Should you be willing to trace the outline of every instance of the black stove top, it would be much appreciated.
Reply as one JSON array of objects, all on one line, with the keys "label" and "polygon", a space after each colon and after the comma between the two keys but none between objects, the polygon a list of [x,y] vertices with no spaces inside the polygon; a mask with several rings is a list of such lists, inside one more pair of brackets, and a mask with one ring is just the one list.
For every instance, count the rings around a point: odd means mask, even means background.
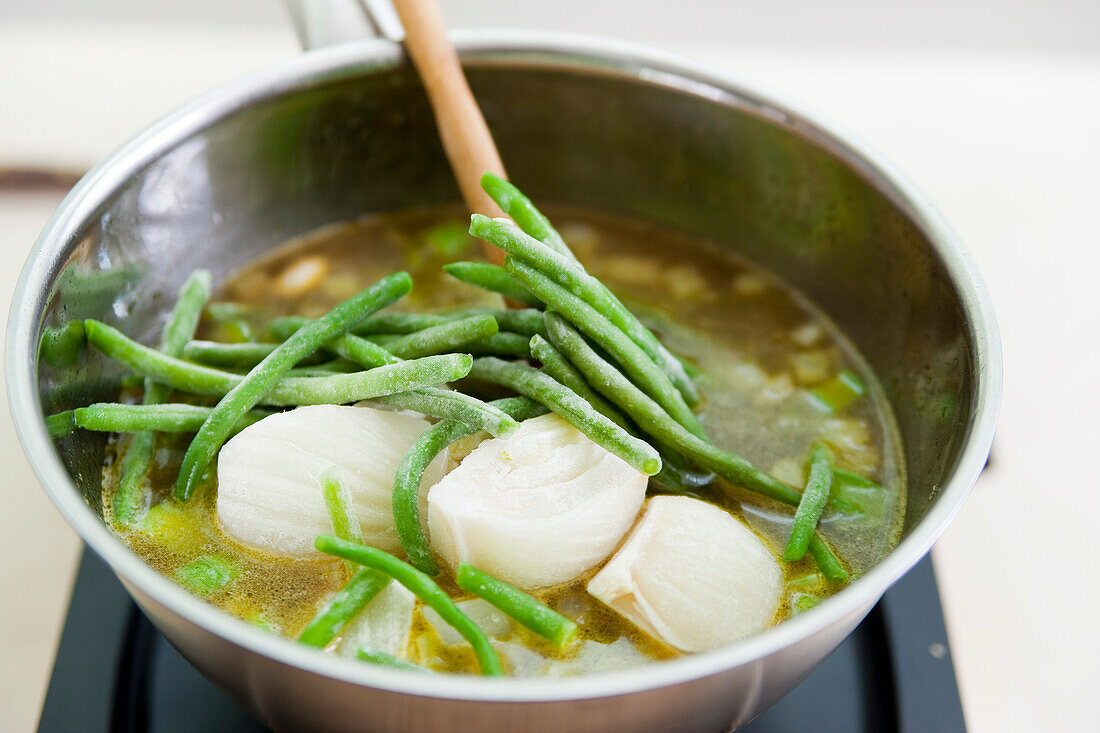
[{"label": "black stove top", "polygon": [[[40,723],[38,733],[265,733],[269,731],[215,688],[182,659],[131,601],[118,581],[98,557],[84,550]],[[785,733],[789,731],[824,733],[951,733],[965,729],[953,666],[950,657],[936,582],[928,557],[896,584],[847,640],[797,688],[743,729],[749,733]]]}]

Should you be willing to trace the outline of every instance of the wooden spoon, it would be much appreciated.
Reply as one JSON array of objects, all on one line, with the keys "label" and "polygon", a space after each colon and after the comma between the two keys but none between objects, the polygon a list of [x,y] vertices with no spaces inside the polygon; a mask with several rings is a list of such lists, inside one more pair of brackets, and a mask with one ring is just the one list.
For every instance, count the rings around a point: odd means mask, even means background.
[{"label": "wooden spoon", "polygon": [[[470,212],[496,217],[505,215],[492,199],[481,189],[480,178],[486,170],[506,178],[504,168],[490,132],[464,75],[457,55],[447,36],[443,17],[437,0],[392,0],[405,31],[405,47],[422,80],[434,113],[441,139],[466,205]],[[485,254],[489,261],[498,264],[503,263],[504,253],[493,245],[483,242]]]}]

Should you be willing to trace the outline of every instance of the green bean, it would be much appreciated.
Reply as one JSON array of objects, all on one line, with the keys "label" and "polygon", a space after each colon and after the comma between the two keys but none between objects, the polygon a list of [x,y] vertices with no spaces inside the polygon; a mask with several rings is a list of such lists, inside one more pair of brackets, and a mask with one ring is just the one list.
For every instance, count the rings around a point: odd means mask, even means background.
[{"label": "green bean", "polygon": [[480,182],[483,189],[508,216],[512,218],[523,232],[541,241],[558,253],[571,259],[575,256],[549,221],[517,187],[493,173],[485,172]]},{"label": "green bean", "polygon": [[[202,340],[192,340],[186,344],[180,357],[206,365],[224,368],[251,368],[260,362],[279,346],[279,343],[259,342],[226,343]],[[326,357],[321,351],[298,362],[300,366],[314,365],[323,362]]]},{"label": "green bean", "polygon": [[[527,357],[528,353],[527,337],[544,329],[542,312],[526,309],[513,311],[488,311],[480,313],[464,310],[462,318],[447,318],[417,331],[408,333],[370,334],[369,339],[351,334],[345,334],[329,342],[327,347],[338,354],[369,367],[401,361],[391,351],[416,338],[430,329],[442,329],[450,324],[474,318],[482,319],[491,316],[499,323],[504,323],[519,328],[523,333],[499,332],[462,344],[462,351],[469,353]],[[287,317],[279,323],[276,330],[286,333],[301,325],[306,319]],[[434,345],[434,349],[445,349],[446,345]],[[478,328],[485,328],[482,321]]]},{"label": "green bean", "polygon": [[328,347],[340,356],[368,368],[401,363],[402,359],[394,355],[384,348],[364,338],[348,334],[344,334],[329,342]]},{"label": "green bean", "polygon": [[[801,498],[799,492],[761,471],[743,458],[722,450],[690,433],[674,420],[653,401],[603,358],[558,314],[551,312],[546,315],[550,340],[581,372],[596,389],[625,412],[645,432],[732,483],[788,505],[797,506]],[[842,567],[826,546],[815,537],[809,548],[823,571],[829,573],[823,563],[831,564],[834,570]]]},{"label": "green bean", "polygon": [[575,392],[599,412],[625,430],[630,430],[627,421],[617,409],[591,388],[579,371],[551,344],[541,336],[537,334],[530,339],[529,346],[531,354],[541,363],[541,369],[563,385]]},{"label": "green bean", "polygon": [[346,625],[376,596],[389,584],[390,578],[371,568],[360,568],[326,606],[317,613],[301,633],[298,640],[307,645],[319,648],[325,648]]},{"label": "green bean", "polygon": [[336,358],[331,360],[312,365],[294,367],[286,371],[284,378],[301,377],[321,377],[356,372],[361,370],[361,366],[356,362],[342,358]]},{"label": "green bean", "polygon": [[[261,404],[279,406],[317,404],[344,404],[457,380],[465,376],[471,362],[468,354],[446,354],[392,364],[365,371],[320,377],[284,377],[260,400]],[[90,319],[84,323],[89,342],[106,354],[138,372],[181,391],[199,395],[224,396],[245,378],[240,375],[175,359],[130,340],[114,328]]]},{"label": "green bean", "polygon": [[[458,350],[476,355],[487,355],[525,358],[529,356],[529,337],[520,334],[508,332],[501,332],[467,342]],[[430,328],[423,331],[404,336],[396,335],[381,335],[369,337],[378,345],[387,351],[396,352],[400,350],[404,339],[410,339],[435,328],[442,328],[449,324],[443,326]],[[452,349],[441,347],[430,348],[430,351],[446,351]]]},{"label": "green bean", "polygon": [[351,510],[352,499],[348,487],[341,479],[335,467],[331,467],[321,474],[321,487],[327,509],[333,525],[334,534],[341,539],[361,544],[364,542],[361,526]]},{"label": "green bean", "polygon": [[500,331],[517,333],[529,337],[536,334],[545,334],[544,316],[542,310],[531,308],[524,309],[498,310],[486,311],[498,321]]},{"label": "green bean", "polygon": [[394,656],[380,651],[369,651],[361,648],[357,650],[357,658],[363,661],[407,671],[424,672],[428,672],[432,671],[425,668]]},{"label": "green bean", "polygon": [[481,628],[467,616],[460,611],[448,595],[426,575],[412,566],[381,550],[348,542],[326,535],[319,535],[315,541],[315,547],[321,552],[355,562],[385,573],[411,591],[424,603],[435,610],[444,620],[458,631],[472,646],[483,675],[492,676],[502,676],[503,672],[499,657]]},{"label": "green bean", "polygon": [[[222,398],[185,453],[176,484],[175,495],[178,500],[186,500],[191,496],[200,478],[239,418],[261,400],[276,384],[286,371],[303,358],[315,352],[331,339],[342,333],[369,314],[393,302],[411,290],[412,282],[408,274],[401,272],[386,277],[336,306],[325,315],[299,329],[245,376],[235,387]],[[325,377],[320,379],[334,379],[338,377]]]},{"label": "green bean", "polygon": [[469,343],[495,335],[498,330],[497,321],[490,315],[477,315],[429,327],[411,334],[396,336],[379,343],[390,353],[400,358],[408,358],[455,351]]},{"label": "green bean", "polygon": [[211,302],[206,305],[205,313],[212,322],[220,324],[232,321],[245,319],[256,316],[260,309],[256,306],[232,302]]},{"label": "green bean", "polygon": [[831,464],[827,448],[821,444],[817,444],[812,448],[808,478],[794,517],[791,533],[783,554],[783,560],[790,562],[801,560],[805,555],[829,496],[832,478]]},{"label": "green bean", "polygon": [[74,410],[65,410],[45,417],[45,421],[48,433],[55,438],[69,433],[76,427],[74,420]]},{"label": "green bean", "polygon": [[490,336],[467,344],[464,351],[479,356],[497,356],[515,358],[529,358],[530,354],[529,347],[529,336],[503,331]]},{"label": "green bean", "polygon": [[661,469],[661,460],[656,450],[649,444],[632,436],[599,412],[581,397],[548,375],[530,366],[508,362],[492,357],[483,357],[475,360],[470,374],[472,378],[505,386],[544,405],[599,445],[622,459],[637,470],[647,475],[655,475]]},{"label": "green bean", "polygon": [[506,269],[529,290],[537,295],[549,306],[565,316],[574,326],[585,333],[599,346],[615,358],[636,384],[684,427],[700,438],[705,439],[703,428],[681,394],[653,359],[622,331],[586,302],[536,270],[509,256],[505,263]]},{"label": "green bean", "polygon": [[850,576],[838,557],[824,541],[819,533],[815,533],[809,543],[808,552],[828,581],[840,583],[847,581]]},{"label": "green bean", "polygon": [[186,344],[181,355],[185,359],[208,365],[227,368],[252,368],[278,347],[278,343],[251,342],[239,343],[224,343],[200,340],[193,340]]},{"label": "green bean", "polygon": [[442,269],[447,273],[458,280],[482,289],[500,294],[516,302],[534,306],[539,304],[538,299],[525,289],[498,265],[481,262],[462,261],[444,265]]},{"label": "green bean", "polygon": [[45,326],[40,341],[39,356],[48,365],[55,368],[66,368],[76,364],[82,354],[85,343],[82,321],[71,321],[59,327]]},{"label": "green bean", "polygon": [[548,639],[560,648],[566,645],[575,635],[578,629],[575,623],[542,604],[534,598],[511,585],[494,577],[467,563],[463,562],[457,566],[456,581],[459,587],[485,600],[509,616],[536,633]]},{"label": "green bean", "polygon": [[484,430],[494,437],[507,437],[513,434],[519,427],[518,423],[507,414],[499,409],[492,403],[487,403],[469,395],[460,392],[436,388],[424,388],[380,396],[372,400],[395,408],[415,411],[434,417],[458,421],[477,430]]},{"label": "green bean", "polygon": [[836,466],[832,470],[834,483],[849,487],[885,491],[883,487],[864,477]]},{"label": "green bean", "polygon": [[[424,472],[437,455],[451,444],[478,431],[478,427],[464,422],[449,419],[440,421],[423,433],[407,451],[395,473],[392,502],[396,532],[411,565],[431,576],[436,576],[439,571],[422,528],[419,509],[420,490]],[[546,409],[537,403],[524,397],[498,399],[488,404],[518,422],[544,413]]]},{"label": "green bean", "polygon": [[471,219],[471,234],[490,242],[530,265],[588,303],[634,341],[663,371],[681,393],[684,401],[691,407],[699,403],[699,396],[694,384],[686,373],[681,362],[666,349],[657,339],[598,279],[586,272],[579,262],[558,252],[518,230],[512,223],[502,219],[495,220],[476,214]]},{"label": "green bean", "polygon": [[[164,432],[193,432],[198,430],[209,415],[213,408],[187,404],[175,403],[147,405],[134,405],[118,403],[94,403],[85,407],[72,410],[72,419],[75,426],[91,431],[125,433],[139,433],[143,431]],[[253,410],[243,416],[234,429],[238,431],[273,413],[265,411]]]},{"label": "green bean", "polygon": [[[210,296],[212,281],[210,273],[205,270],[197,270],[192,273],[179,290],[177,301],[165,324],[159,350],[169,357],[178,357],[194,334],[204,307]],[[136,519],[144,503],[143,485],[151,463],[155,438],[153,432],[141,431],[133,435],[121,465],[119,482],[112,507],[115,520],[122,525],[129,525]],[[171,392],[170,388],[146,377],[144,384],[143,401],[145,405],[153,405],[164,402]]]},{"label": "green bean", "polygon": [[[476,315],[492,315],[498,322],[500,331],[511,331],[530,336],[536,333],[544,333],[544,326],[541,311],[533,308],[519,309],[466,308],[435,314],[413,313],[380,313],[365,319],[351,330],[353,334],[361,336],[384,334],[408,334],[433,326]],[[276,319],[272,323],[273,334],[279,336],[296,327],[306,320],[300,317],[289,316]]]}]

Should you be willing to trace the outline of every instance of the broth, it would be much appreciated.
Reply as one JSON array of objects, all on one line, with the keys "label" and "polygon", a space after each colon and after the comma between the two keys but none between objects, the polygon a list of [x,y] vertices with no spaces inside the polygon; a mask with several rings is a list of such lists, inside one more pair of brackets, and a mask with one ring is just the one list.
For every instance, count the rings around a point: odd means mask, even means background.
[{"label": "broth", "polygon": [[[879,484],[880,488],[847,487],[847,496],[861,512],[825,514],[819,528],[857,577],[883,558],[897,544],[905,507],[904,462],[891,410],[871,370],[834,324],[803,297],[772,276],[725,249],[651,225],[579,209],[550,209],[550,215],[587,269],[606,283],[671,349],[700,369],[701,420],[716,444],[732,448],[764,470],[795,486],[803,486],[805,454],[813,441],[826,441],[841,465]],[[464,234],[463,214],[457,209],[426,209],[365,217],[355,222],[331,226],[288,243],[238,272],[224,284],[217,300],[245,305],[230,323],[203,322],[199,337],[242,340],[279,315],[317,316],[385,274],[406,268],[416,287],[396,308],[433,311],[459,306],[501,306],[501,298],[448,278],[439,267],[449,261],[479,257],[478,243]],[[216,554],[231,561],[233,580],[207,599],[233,615],[293,638],[349,577],[345,564],[328,559],[305,560],[276,557],[242,545],[219,530],[212,484],[190,503],[157,505],[141,524],[131,529],[112,522],[112,527],[135,553],[169,577],[207,570],[187,566],[199,554]],[[594,571],[568,585],[531,593],[580,625],[579,641],[563,653],[521,626],[479,605],[465,606],[491,634],[510,675],[569,675],[628,667],[680,655],[586,594],[585,584]],[[741,518],[779,555],[791,527],[791,510],[716,480],[698,495]],[[478,665],[468,645],[453,641],[417,600],[407,659],[435,671],[476,672]],[[835,592],[808,559],[783,565],[788,587],[776,623],[806,607],[806,601]],[[868,394],[834,415],[815,405],[808,392],[844,369],[857,373]],[[151,478],[154,504],[168,497],[189,436],[159,435]],[[118,461],[128,438],[113,442],[104,476],[104,507],[110,507],[118,481]],[[329,648],[337,654],[355,655],[355,622]],[[468,598],[444,572],[439,581],[454,599]],[[155,539],[167,534],[174,538],[170,545]]]}]

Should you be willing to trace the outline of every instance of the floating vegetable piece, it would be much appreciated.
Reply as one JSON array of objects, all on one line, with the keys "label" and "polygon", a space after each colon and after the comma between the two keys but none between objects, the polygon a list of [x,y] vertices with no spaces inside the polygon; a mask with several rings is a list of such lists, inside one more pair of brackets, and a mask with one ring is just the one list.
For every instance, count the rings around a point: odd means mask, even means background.
[{"label": "floating vegetable piece", "polygon": [[644,499],[647,477],[595,443],[554,414],[525,420],[514,436],[482,442],[462,463],[428,491],[428,524],[433,548],[452,568],[465,561],[523,590],[568,582],[605,560],[629,529]]},{"label": "floating vegetable piece", "polygon": [[85,343],[83,323],[79,321],[71,321],[59,327],[46,326],[43,331],[40,343],[39,354],[40,358],[48,365],[55,368],[65,368],[73,366],[79,359],[83,352]]},{"label": "floating vegetable piece", "polygon": [[854,372],[844,369],[833,378],[808,393],[814,404],[827,412],[836,412],[849,406],[866,394],[866,389],[862,382]]},{"label": "floating vegetable piece", "polygon": [[[405,657],[413,626],[416,597],[411,591],[399,583],[389,582],[387,586],[374,598],[342,629],[338,650],[341,655],[354,656],[361,647],[401,658]],[[380,571],[370,568],[362,568],[388,581],[389,577]]]},{"label": "floating vegetable piece", "polygon": [[589,593],[656,638],[683,651],[703,651],[749,636],[770,626],[776,615],[783,589],[783,574],[771,551],[743,523],[725,511],[709,503],[685,497],[659,496],[650,499],[638,524],[616,554],[587,585]]},{"label": "floating vegetable piece", "polygon": [[360,568],[352,577],[314,617],[299,636],[299,642],[319,648],[325,648],[357,614],[390,583],[390,578],[370,568]]},{"label": "floating vegetable piece", "polygon": [[238,572],[228,561],[218,555],[205,555],[197,558],[178,569],[176,573],[177,580],[198,594],[205,596],[211,595],[227,584],[237,576]]},{"label": "floating vegetable piece", "polygon": [[[429,425],[423,417],[373,408],[326,405],[306,407],[268,417],[238,434],[224,445],[219,456],[217,514],[224,529],[236,539],[274,554],[290,556],[315,555],[313,543],[318,534],[331,532],[332,522],[320,487],[322,473],[336,465],[351,497],[352,512],[367,543],[386,550],[400,550],[393,521],[391,500],[394,474],[404,454]],[[426,470],[425,485],[432,485],[442,474],[443,456]]]}]

